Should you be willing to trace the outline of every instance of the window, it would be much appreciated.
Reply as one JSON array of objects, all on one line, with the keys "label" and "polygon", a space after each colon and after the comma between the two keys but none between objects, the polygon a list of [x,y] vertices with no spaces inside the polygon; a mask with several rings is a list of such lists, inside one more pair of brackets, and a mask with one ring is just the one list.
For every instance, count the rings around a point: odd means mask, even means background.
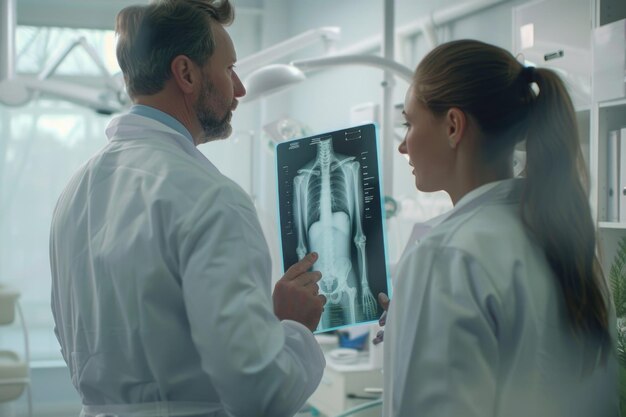
[{"label": "window", "polygon": [[[58,343],[53,332],[53,322],[50,306],[50,272],[48,252],[49,231],[53,208],[60,193],[76,169],[107,142],[103,132],[110,118],[64,101],[41,97],[32,100],[23,107],[9,107],[0,105],[0,131],[4,133],[0,138],[0,281],[21,291],[20,299],[30,337],[31,357],[33,361],[61,359]],[[21,75],[39,73],[50,58],[64,49],[80,36],[84,36],[89,44],[102,53],[102,60],[112,73],[118,71],[114,55],[114,37],[112,31],[79,30],[58,28],[18,27],[16,35],[17,72]],[[100,73],[94,61],[80,48],[74,48],[55,72],[54,77],[75,77],[82,82],[91,83],[98,81]],[[21,328],[16,320],[15,324],[0,329],[0,347],[23,351]]]},{"label": "window", "polygon": [[[30,337],[31,360],[37,362],[61,360],[60,348],[53,331],[53,321],[50,305],[49,231],[53,210],[59,195],[77,168],[106,144],[105,129],[111,118],[66,101],[37,96],[23,107],[10,107],[0,104],[0,182],[0,282],[21,291],[20,299]],[[49,61],[65,50],[80,37],[84,37],[89,45],[96,51],[109,72],[113,74],[119,72],[115,55],[115,36],[113,31],[19,26],[16,35],[16,68],[19,76],[34,76],[42,71]],[[234,128],[234,135],[227,141],[218,141],[204,146],[200,149],[226,173],[247,189],[250,179],[249,163],[251,138],[249,129]],[[103,82],[101,71],[84,48],[77,47],[72,50],[54,72],[52,77],[90,86],[100,86]],[[17,319],[11,326],[0,327],[0,349],[24,350],[21,328]],[[252,50],[256,43],[253,33],[236,33],[241,38],[242,50]]]}]

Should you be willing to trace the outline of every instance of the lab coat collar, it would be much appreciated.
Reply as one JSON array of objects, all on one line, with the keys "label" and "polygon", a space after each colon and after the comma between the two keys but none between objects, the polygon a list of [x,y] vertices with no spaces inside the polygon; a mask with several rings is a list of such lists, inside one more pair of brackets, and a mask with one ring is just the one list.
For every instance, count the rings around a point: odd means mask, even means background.
[{"label": "lab coat collar", "polygon": [[476,207],[487,203],[518,202],[525,182],[524,178],[513,178],[485,184],[471,191],[458,201],[451,214],[452,216],[472,210]]},{"label": "lab coat collar", "polygon": [[168,114],[154,107],[139,104],[135,104],[130,108],[129,113],[138,115],[150,118],[160,122],[182,134],[186,137],[193,143],[194,143],[193,137],[189,131],[180,121]]},{"label": "lab coat collar", "polygon": [[432,227],[436,226],[451,218],[463,213],[465,213],[483,204],[493,201],[501,201],[505,200],[518,201],[524,182],[524,178],[513,178],[493,182],[485,184],[471,191],[462,197],[457,203],[453,209],[428,221],[427,224]]},{"label": "lab coat collar", "polygon": [[159,121],[149,117],[131,113],[127,113],[119,116],[111,120],[105,131],[110,142],[125,141],[150,138],[156,140],[162,139],[171,140],[179,146],[188,154],[199,160],[213,171],[220,172],[217,168],[186,136]]},{"label": "lab coat collar", "polygon": [[171,137],[188,151],[197,151],[195,145],[179,132],[163,123],[152,118],[141,115],[131,113],[127,113],[119,116],[111,120],[105,131],[109,141],[129,140],[154,136],[167,136]]},{"label": "lab coat collar", "polygon": [[[175,134],[184,137],[184,135],[161,121],[143,114],[133,112],[123,114],[116,117],[111,120],[106,129],[105,132],[109,140],[116,140],[115,136],[121,135],[123,137],[145,137],[145,133],[151,130],[154,130],[170,134]],[[142,134],[140,136],[134,135],[127,136],[130,133],[138,133]]]},{"label": "lab coat collar", "polygon": [[[417,244],[427,236],[436,227],[453,217],[466,212],[490,201],[497,201],[513,196],[516,202],[519,198],[518,196],[523,184],[523,179],[508,179],[485,184],[471,191],[462,198],[453,209],[430,219],[425,222],[415,224],[412,231],[407,244],[399,259],[403,259],[415,244]],[[391,266],[392,272],[392,276],[395,276],[395,269],[396,265]]]}]

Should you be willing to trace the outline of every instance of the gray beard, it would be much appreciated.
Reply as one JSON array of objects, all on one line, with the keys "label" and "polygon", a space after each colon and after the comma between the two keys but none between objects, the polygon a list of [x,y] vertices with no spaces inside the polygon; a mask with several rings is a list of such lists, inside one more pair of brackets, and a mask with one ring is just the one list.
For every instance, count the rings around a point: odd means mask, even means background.
[{"label": "gray beard", "polygon": [[224,139],[230,136],[232,129],[230,122],[231,114],[230,107],[223,117],[221,119],[213,109],[208,108],[207,104],[210,103],[212,98],[216,96],[215,90],[212,85],[208,84],[203,87],[203,92],[196,108],[196,116],[203,130],[202,143],[218,139]]},{"label": "gray beard", "polygon": [[203,140],[206,142],[219,139],[224,139],[230,136],[232,129],[230,122],[230,111],[220,120],[212,113],[206,112],[203,114],[197,114],[198,119],[203,130]]}]

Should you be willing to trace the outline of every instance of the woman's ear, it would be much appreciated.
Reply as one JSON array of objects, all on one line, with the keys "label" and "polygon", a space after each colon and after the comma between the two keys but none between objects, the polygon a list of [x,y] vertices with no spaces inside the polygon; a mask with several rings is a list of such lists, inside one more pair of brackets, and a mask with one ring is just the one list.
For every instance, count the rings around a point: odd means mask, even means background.
[{"label": "woman's ear", "polygon": [[177,55],[172,61],[170,67],[173,80],[182,92],[186,94],[192,94],[197,88],[198,83],[200,83],[199,68],[190,58],[184,55]]},{"label": "woman's ear", "polygon": [[456,107],[452,107],[447,112],[445,118],[446,133],[447,133],[449,145],[453,148],[456,148],[465,135],[467,128],[467,123],[468,121],[465,113],[460,109]]}]

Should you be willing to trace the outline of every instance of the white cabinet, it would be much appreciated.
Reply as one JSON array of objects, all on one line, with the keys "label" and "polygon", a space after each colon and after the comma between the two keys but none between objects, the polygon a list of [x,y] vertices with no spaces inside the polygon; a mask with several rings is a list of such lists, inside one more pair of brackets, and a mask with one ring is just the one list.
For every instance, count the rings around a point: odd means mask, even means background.
[{"label": "white cabinet", "polygon": [[[383,377],[381,369],[371,369],[366,363],[362,366],[356,365],[334,365],[328,361],[320,384],[308,401],[313,408],[324,415],[330,417],[338,415],[347,410],[375,399],[380,396],[368,392],[365,388],[383,388]],[[358,417],[381,417],[381,408],[380,406],[360,412]]]},{"label": "white cabinet", "polygon": [[512,52],[526,65],[551,68],[558,73],[565,82],[576,109],[584,156],[588,164],[591,159],[590,132],[592,92],[592,41],[591,36],[594,18],[594,2],[589,0],[541,0],[523,4],[512,9],[513,39]]},{"label": "white cabinet", "polygon": [[[626,159],[609,151],[609,139],[610,133],[625,129],[619,139],[621,147],[626,147],[626,98],[593,103],[593,113],[592,132],[594,145],[597,152],[595,167],[592,167],[592,202],[596,203],[597,210],[596,214],[598,222],[598,236],[602,251],[602,259],[603,269],[607,275],[617,250],[617,243],[622,237],[626,237],[626,219],[623,215],[626,202],[626,185],[620,181],[618,176],[616,195],[619,204],[617,221],[611,218],[610,200],[608,196],[611,191],[609,185],[609,165],[617,163],[621,163],[620,171],[626,169]],[[621,149],[618,153],[625,155],[625,150]]]},{"label": "white cabinet", "polygon": [[594,99],[599,102],[618,99],[626,97],[626,82],[625,78],[626,72],[626,19],[622,19],[596,28],[595,27],[593,35],[593,47],[594,51],[593,60],[593,74],[594,82],[593,91]]},{"label": "white cabinet", "polygon": [[[626,134],[621,137],[621,129],[626,127],[626,98],[615,100],[594,102],[593,109],[593,130],[594,144],[597,150],[597,161],[596,172],[591,175],[596,178],[597,188],[597,216],[600,226],[604,228],[611,228],[620,227],[619,223],[626,223],[625,215],[619,216],[619,212],[624,210],[624,204],[618,204],[622,201],[626,201],[623,188],[619,183],[620,171],[626,169],[626,161],[620,165],[621,156],[626,148]],[[611,132],[617,133],[618,146],[611,146]],[[611,208],[611,201],[617,202],[617,208]],[[616,190],[612,190],[609,184],[617,184]],[[613,173],[610,167],[618,165]],[[615,216],[610,214],[617,212]],[[608,177],[613,177],[612,181]]]},{"label": "white cabinet", "polygon": [[[619,155],[609,152],[609,133],[626,127],[626,19],[626,0],[542,0],[527,3],[513,8],[513,39],[512,52],[528,65],[553,68],[564,80],[575,105],[583,153],[589,166],[590,178],[590,199],[594,216],[598,224],[598,236],[604,270],[607,275],[617,249],[617,242],[626,235],[626,214],[620,222],[611,218],[609,207],[609,162],[619,160]],[[623,193],[625,184],[618,184],[615,193]],[[620,141],[626,146],[626,131]],[[626,166],[626,150],[623,157]]]},{"label": "white cabinet", "polygon": [[593,8],[590,0],[544,0],[526,3],[513,8],[512,12],[513,32],[513,47],[512,52],[527,64],[539,67],[547,67],[555,70],[566,82],[570,94],[577,109],[588,109],[591,99],[591,37]]}]

